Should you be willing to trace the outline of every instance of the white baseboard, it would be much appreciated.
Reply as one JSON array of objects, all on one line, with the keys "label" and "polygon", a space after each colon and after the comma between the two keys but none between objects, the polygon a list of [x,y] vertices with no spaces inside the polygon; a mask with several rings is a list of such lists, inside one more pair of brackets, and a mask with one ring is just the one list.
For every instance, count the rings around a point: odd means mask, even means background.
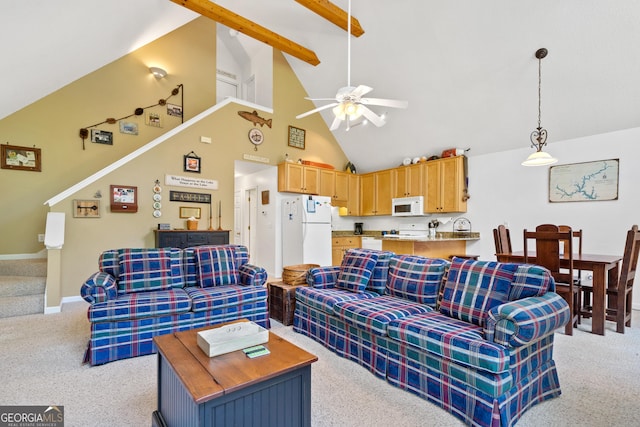
[{"label": "white baseboard", "polygon": [[63,297],[59,306],[47,307],[45,307],[44,315],[45,314],[50,314],[57,313],[61,312],[61,308],[65,303],[80,302],[85,300],[79,295],[75,295],[77,296]]}]

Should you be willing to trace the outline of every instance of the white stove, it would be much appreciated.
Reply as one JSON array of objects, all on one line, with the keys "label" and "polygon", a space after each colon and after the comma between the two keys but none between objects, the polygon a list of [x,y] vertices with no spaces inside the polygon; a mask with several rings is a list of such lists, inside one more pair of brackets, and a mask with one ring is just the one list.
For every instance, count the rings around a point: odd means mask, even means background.
[{"label": "white stove", "polygon": [[428,229],[428,225],[412,225],[411,228],[404,229],[400,229],[397,234],[388,234],[384,236],[385,238],[398,239],[413,239],[426,238],[429,236]]}]

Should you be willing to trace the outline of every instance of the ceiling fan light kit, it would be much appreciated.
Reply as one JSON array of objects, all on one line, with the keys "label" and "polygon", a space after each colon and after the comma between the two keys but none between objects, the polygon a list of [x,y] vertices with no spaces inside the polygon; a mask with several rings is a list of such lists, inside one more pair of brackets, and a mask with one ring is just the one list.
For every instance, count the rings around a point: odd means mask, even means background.
[{"label": "ceiling fan light kit", "polygon": [[547,56],[548,52],[547,48],[541,48],[536,51],[535,56],[538,60],[538,127],[530,134],[531,146],[532,147],[536,148],[536,152],[532,153],[526,160],[521,163],[524,166],[542,166],[556,163],[558,160],[541,149],[546,145],[547,137],[547,130],[541,127],[541,60]]},{"label": "ceiling fan light kit", "polygon": [[404,101],[389,99],[367,98],[362,97],[374,89],[363,84],[356,87],[351,85],[350,73],[351,67],[351,0],[349,0],[348,7],[348,22],[347,35],[348,39],[347,60],[347,85],[339,89],[334,98],[304,98],[314,101],[334,101],[330,103],[316,108],[296,116],[297,119],[303,118],[309,115],[331,108],[334,115],[334,119],[330,128],[331,131],[338,129],[343,121],[346,121],[346,130],[348,131],[354,124],[353,122],[363,117],[367,121],[372,123],[378,127],[383,126],[386,122],[383,115],[379,115],[372,111],[367,105],[376,106],[381,106],[395,108],[408,108],[408,103]]}]

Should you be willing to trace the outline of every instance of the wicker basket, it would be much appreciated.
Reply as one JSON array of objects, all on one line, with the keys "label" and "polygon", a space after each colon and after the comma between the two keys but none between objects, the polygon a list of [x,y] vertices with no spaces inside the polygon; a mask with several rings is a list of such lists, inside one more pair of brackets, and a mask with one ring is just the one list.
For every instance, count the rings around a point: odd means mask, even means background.
[{"label": "wicker basket", "polygon": [[309,269],[314,268],[320,266],[317,264],[301,264],[299,265],[286,266],[283,268],[282,279],[283,282],[288,285],[301,285],[306,284],[306,275]]}]

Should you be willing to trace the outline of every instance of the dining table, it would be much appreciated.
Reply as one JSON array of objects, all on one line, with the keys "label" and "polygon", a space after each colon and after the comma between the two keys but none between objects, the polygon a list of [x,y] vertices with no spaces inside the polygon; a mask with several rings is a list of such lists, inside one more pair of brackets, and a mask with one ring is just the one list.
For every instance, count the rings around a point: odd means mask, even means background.
[{"label": "dining table", "polygon": [[[573,254],[573,259],[574,269],[579,270],[592,271],[593,294],[592,317],[592,333],[604,336],[605,332],[607,286],[617,283],[619,271],[619,265],[622,259],[622,255],[586,254]],[[510,254],[497,254],[497,260],[501,262],[510,262],[523,263],[525,258],[524,251],[515,251]],[[527,262],[534,265],[536,261],[536,256],[535,251],[528,251]],[[569,261],[569,258],[561,258],[561,267],[566,267]],[[562,260],[567,260],[564,264]]]}]

